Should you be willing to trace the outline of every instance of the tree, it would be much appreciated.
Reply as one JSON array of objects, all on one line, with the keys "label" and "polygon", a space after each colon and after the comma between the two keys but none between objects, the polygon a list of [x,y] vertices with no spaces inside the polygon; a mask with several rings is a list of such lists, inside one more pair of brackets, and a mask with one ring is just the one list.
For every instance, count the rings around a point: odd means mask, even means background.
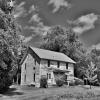
[{"label": "tree", "polygon": [[51,28],[43,38],[44,41],[40,47],[46,49],[58,52],[61,52],[67,55],[72,58],[72,59],[76,61],[78,58],[79,56],[79,59],[81,55],[82,57],[82,53],[86,52],[83,50],[86,50],[82,48],[82,44],[79,40],[78,35],[76,34],[69,28],[62,27],[58,25],[58,26],[51,27]]},{"label": "tree", "polygon": [[18,69],[18,65],[17,61],[18,59],[17,60],[18,56],[19,48],[21,48],[21,44],[20,37],[18,34],[19,30],[18,25],[15,20],[14,15],[13,17],[14,6],[13,6],[9,3],[12,3],[12,0],[0,0],[0,92],[2,92],[4,90],[8,89],[8,88],[12,83],[13,75],[16,74],[16,70]]},{"label": "tree", "polygon": [[51,51],[61,52],[65,54],[77,62],[77,65],[75,67],[75,75],[78,76],[79,76],[79,73],[77,72],[80,67],[79,65],[81,64],[81,61],[83,61],[86,55],[86,50],[83,46],[83,45],[80,41],[77,34],[76,34],[72,31],[71,27],[65,28],[66,27],[62,27],[58,25],[59,26],[55,26],[51,27],[51,29],[47,31],[47,33],[43,38],[44,41],[43,42],[41,46],[40,47],[44,49],[53,50]]},{"label": "tree", "polygon": [[96,82],[94,81],[98,81],[97,78],[97,74],[95,74],[95,66],[91,61],[90,64],[89,64],[87,69],[85,71],[85,76],[89,82],[90,84],[90,90],[91,88],[91,83]]}]

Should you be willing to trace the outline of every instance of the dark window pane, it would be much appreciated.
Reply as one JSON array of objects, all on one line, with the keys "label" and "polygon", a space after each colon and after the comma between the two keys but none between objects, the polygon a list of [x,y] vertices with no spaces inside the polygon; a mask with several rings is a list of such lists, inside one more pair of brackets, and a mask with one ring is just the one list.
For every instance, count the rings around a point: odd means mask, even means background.
[{"label": "dark window pane", "polygon": [[68,63],[66,63],[66,69],[68,69]]},{"label": "dark window pane", "polygon": [[60,65],[60,62],[57,62],[57,66],[59,69]]},{"label": "dark window pane", "polygon": [[50,67],[50,61],[48,59],[48,67]]},{"label": "dark window pane", "polygon": [[25,69],[26,71],[26,66],[27,64],[25,62]]},{"label": "dark window pane", "polygon": [[35,72],[34,74],[34,83],[35,81]]}]

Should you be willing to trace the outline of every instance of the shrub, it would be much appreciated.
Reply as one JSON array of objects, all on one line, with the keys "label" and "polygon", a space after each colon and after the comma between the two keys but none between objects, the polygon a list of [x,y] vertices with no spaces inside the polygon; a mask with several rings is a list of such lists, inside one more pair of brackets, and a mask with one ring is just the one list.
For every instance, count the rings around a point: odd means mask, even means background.
[{"label": "shrub", "polygon": [[6,73],[4,73],[0,71],[0,93],[2,93],[8,90],[10,85],[13,83],[11,82],[13,82],[11,77]]},{"label": "shrub", "polygon": [[71,86],[75,86],[75,80],[74,82],[73,80],[69,82],[70,87]]},{"label": "shrub", "polygon": [[84,81],[78,78],[75,78],[75,85],[84,85]]},{"label": "shrub", "polygon": [[40,82],[40,87],[42,88],[46,88],[47,86],[47,78],[45,77],[41,77]]},{"label": "shrub", "polygon": [[57,79],[56,82],[57,86],[61,87],[64,83],[64,81],[60,79]]}]

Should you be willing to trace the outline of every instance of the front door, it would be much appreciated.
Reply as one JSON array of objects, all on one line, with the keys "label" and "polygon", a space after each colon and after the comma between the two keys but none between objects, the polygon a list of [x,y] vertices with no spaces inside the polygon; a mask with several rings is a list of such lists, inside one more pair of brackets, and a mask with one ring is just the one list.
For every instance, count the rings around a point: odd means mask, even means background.
[{"label": "front door", "polygon": [[48,72],[50,73],[47,73],[48,84],[52,85],[53,83],[53,81],[52,72]]}]

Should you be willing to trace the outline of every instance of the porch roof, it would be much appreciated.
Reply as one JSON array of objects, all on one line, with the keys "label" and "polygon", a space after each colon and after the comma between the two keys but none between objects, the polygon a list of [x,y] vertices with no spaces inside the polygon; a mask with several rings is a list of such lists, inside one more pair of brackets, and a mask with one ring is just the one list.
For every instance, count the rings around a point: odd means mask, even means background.
[{"label": "porch roof", "polygon": [[70,72],[67,68],[66,70],[53,67],[48,67],[48,70],[53,70],[53,72],[61,72],[66,73]]}]

